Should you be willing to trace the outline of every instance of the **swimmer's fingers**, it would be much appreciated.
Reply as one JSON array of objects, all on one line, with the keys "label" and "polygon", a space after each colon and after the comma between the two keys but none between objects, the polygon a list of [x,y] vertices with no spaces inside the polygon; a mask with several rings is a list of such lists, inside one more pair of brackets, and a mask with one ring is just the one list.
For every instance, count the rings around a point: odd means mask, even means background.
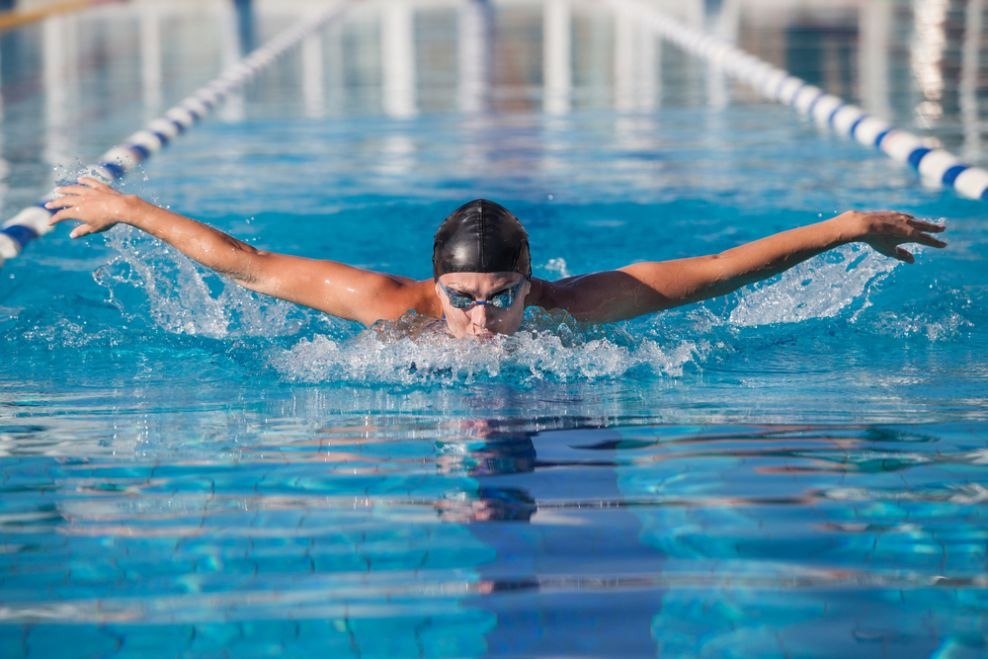
[{"label": "swimmer's fingers", "polygon": [[51,201],[57,201],[66,197],[85,197],[92,196],[96,194],[109,192],[115,194],[117,193],[111,188],[103,190],[79,183],[79,184],[66,185],[55,188],[54,193],[59,196],[55,198]]},{"label": "swimmer's fingers", "polygon": [[[77,183],[57,187],[54,191],[56,197],[45,205],[49,208],[59,208],[58,202],[68,197],[77,197],[84,198],[97,197],[105,195],[113,198],[120,197],[122,194],[95,178],[83,176],[78,179]],[[75,203],[71,201],[67,203]]]},{"label": "swimmer's fingers", "polygon": [[114,225],[111,225],[99,227],[95,227],[89,224],[83,223],[74,228],[69,234],[70,238],[74,239],[82,237],[87,235],[104,232]]},{"label": "swimmer's fingers", "polygon": [[943,248],[947,246],[946,242],[932,236],[931,233],[938,233],[942,232],[946,229],[945,225],[914,219],[908,219],[907,224],[911,227],[912,231],[911,238],[916,242],[925,245],[937,248]]},{"label": "swimmer's fingers", "polygon": [[[76,213],[74,207],[65,207],[51,215],[49,219],[49,224],[54,225],[66,220],[77,219],[72,216]],[[51,208],[48,203],[45,206]]]},{"label": "swimmer's fingers", "polygon": [[871,247],[882,255],[900,260],[909,263],[915,262],[912,254],[904,248],[900,247],[897,241],[875,240],[868,240],[867,242]]},{"label": "swimmer's fingers", "polygon": [[[75,206],[78,201],[77,195],[69,194],[62,194],[61,196],[51,199],[44,204],[45,208],[54,211]],[[64,188],[59,188],[55,190],[58,192],[66,189]]]},{"label": "swimmer's fingers", "polygon": [[81,213],[78,207],[66,205],[60,210],[52,215],[49,219],[49,224],[53,226],[67,220],[84,222],[73,229],[70,233],[70,237],[75,238],[93,232],[87,223],[80,217]]},{"label": "swimmer's fingers", "polygon": [[118,193],[113,188],[101,181],[93,177],[87,176],[81,176],[76,180],[84,186],[103,192],[109,192]]},{"label": "swimmer's fingers", "polygon": [[947,243],[932,236],[924,232],[917,232],[911,237],[911,241],[921,244],[937,248],[943,248],[947,246]]},{"label": "swimmer's fingers", "polygon": [[49,219],[49,224],[54,225],[66,221],[78,221],[88,223],[89,221],[85,216],[84,210],[77,206],[67,206],[52,215]]},{"label": "swimmer's fingers", "polygon": [[863,212],[858,216],[865,221],[864,240],[880,253],[907,263],[915,263],[915,256],[900,245],[904,243],[915,243],[936,248],[946,248],[947,243],[932,235],[946,230],[944,225],[917,219],[909,214],[892,211]]},{"label": "swimmer's fingers", "polygon": [[897,259],[904,262],[911,264],[915,262],[915,258],[912,253],[905,249],[901,247],[896,247],[892,256]]},{"label": "swimmer's fingers", "polygon": [[899,226],[902,233],[902,237],[909,242],[913,242],[936,248],[943,248],[947,246],[947,243],[929,234],[934,233],[939,233],[945,230],[944,225],[917,219],[910,215],[902,213],[895,213],[894,215],[899,222]]},{"label": "swimmer's fingers", "polygon": [[54,198],[45,203],[45,208],[52,212],[49,222],[52,226],[70,219],[82,223],[71,230],[70,237],[76,238],[108,230],[120,222],[125,222],[134,212],[131,195],[125,195],[103,182],[90,176],[81,176],[76,183],[56,188]]},{"label": "swimmer's fingers", "polygon": [[89,226],[85,224],[81,224],[74,228],[73,228],[69,234],[70,238],[75,239],[89,234],[93,232]]},{"label": "swimmer's fingers", "polygon": [[67,220],[75,220],[84,221],[84,213],[82,208],[77,205],[78,199],[74,199],[70,197],[62,197],[45,203],[45,207],[49,210],[53,212],[49,219],[49,224],[54,225]]},{"label": "swimmer's fingers", "polygon": [[911,252],[904,248],[894,241],[870,241],[869,243],[873,249],[884,255],[910,264],[915,262],[915,257]]},{"label": "swimmer's fingers", "polygon": [[117,223],[113,221],[103,221],[87,219],[83,210],[76,206],[67,206],[58,211],[50,217],[49,222],[51,226],[68,220],[82,222],[72,230],[69,235],[74,239],[91,234],[103,232],[107,230]]},{"label": "swimmer's fingers", "polygon": [[927,232],[938,233],[943,232],[946,228],[946,224],[935,223],[917,219],[910,216],[906,216],[906,222],[912,227],[921,231]]},{"label": "swimmer's fingers", "polygon": [[54,225],[69,220],[82,222],[82,224],[74,228],[70,235],[74,238],[94,233],[105,231],[117,223],[120,213],[115,208],[115,200],[102,197],[90,197],[83,194],[76,194],[78,186],[67,186],[57,190],[66,193],[61,196],[46,202],[45,207],[53,213],[49,219],[49,224]]}]

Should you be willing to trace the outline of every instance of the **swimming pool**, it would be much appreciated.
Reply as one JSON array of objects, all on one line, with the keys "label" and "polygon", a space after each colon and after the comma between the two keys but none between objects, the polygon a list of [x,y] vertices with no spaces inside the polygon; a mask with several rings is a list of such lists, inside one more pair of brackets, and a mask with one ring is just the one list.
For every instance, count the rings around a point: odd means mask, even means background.
[{"label": "swimming pool", "polygon": [[[124,187],[264,247],[420,277],[429,277],[432,234],[441,218],[467,198],[488,195],[515,211],[530,231],[536,276],[549,277],[714,251],[848,208],[894,208],[948,222],[948,251],[922,251],[911,268],[852,247],[820,257],[773,281],[722,299],[620,324],[588,329],[532,312],[522,333],[479,351],[472,345],[380,337],[356,326],[237,290],[144,236],[119,228],[83,243],[53,232],[0,269],[0,646],[3,656],[291,654],[378,655],[981,656],[986,650],[987,332],[984,204],[918,185],[911,171],[709,74],[701,63],[653,42],[649,65],[621,50],[626,25],[607,8],[573,4],[571,86],[541,69],[542,5],[511,1],[490,6],[432,3],[413,12],[410,70],[385,60],[382,37],[408,27],[370,2],[264,74],[216,119],[202,123],[125,180]],[[112,6],[1,34],[5,218],[200,83],[236,55],[215,34],[263,42],[298,17],[266,9],[252,27],[218,3],[147,14],[145,5]],[[858,65],[858,34],[877,35],[869,11],[802,6],[771,21],[749,8],[740,22],[739,43],[850,99],[877,74]],[[886,78],[889,117],[982,164],[983,109],[973,132],[947,48],[937,70],[927,48],[907,62],[894,57],[904,37],[937,42],[916,32],[935,2],[892,12]],[[928,96],[931,70],[944,73],[938,117]],[[949,5],[943,19],[949,27],[971,5]],[[474,55],[459,51],[468,28],[477,40]],[[146,35],[159,34],[157,61]]]}]

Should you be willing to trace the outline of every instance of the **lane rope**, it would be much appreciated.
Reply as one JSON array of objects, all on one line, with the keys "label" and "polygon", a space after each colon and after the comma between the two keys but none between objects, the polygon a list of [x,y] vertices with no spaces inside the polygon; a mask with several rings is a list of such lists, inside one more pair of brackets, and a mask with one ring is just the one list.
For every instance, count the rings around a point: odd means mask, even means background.
[{"label": "lane rope", "polygon": [[[86,174],[109,183],[123,178],[128,172],[192,127],[225,101],[229,95],[250,81],[261,71],[304,39],[338,18],[358,0],[340,0],[311,19],[307,19],[277,35],[236,63],[230,66],[215,78],[120,143],[107,150],[96,162],[85,167]],[[43,206],[56,195],[51,191],[35,205],[24,208],[0,227],[0,267],[7,260],[17,256],[31,242],[52,230],[49,220],[53,212]]]},{"label": "lane rope", "polygon": [[923,179],[953,189],[963,197],[988,201],[988,171],[966,163],[945,149],[930,146],[920,137],[899,129],[832,94],[758,58],[717,37],[692,29],[639,0],[611,0],[615,4],[633,8],[656,33],[691,54],[705,60],[726,74],[747,84],[766,98],[790,106],[820,125],[865,145],[879,149],[894,160],[912,166]]},{"label": "lane rope", "polygon": [[33,9],[0,12],[0,31],[9,30],[56,15],[78,11],[105,4],[127,1],[125,0],[65,0]]}]

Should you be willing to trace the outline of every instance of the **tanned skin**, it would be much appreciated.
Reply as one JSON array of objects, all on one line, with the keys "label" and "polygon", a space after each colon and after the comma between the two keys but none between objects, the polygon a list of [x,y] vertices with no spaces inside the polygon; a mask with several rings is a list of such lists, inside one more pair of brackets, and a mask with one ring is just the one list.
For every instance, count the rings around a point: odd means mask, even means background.
[{"label": "tanned skin", "polygon": [[307,306],[341,318],[358,321],[368,326],[379,320],[395,320],[410,309],[426,317],[445,318],[450,333],[456,337],[514,333],[520,325],[525,306],[564,310],[580,321],[604,323],[626,319],[730,293],[743,286],[773,276],[823,252],[853,242],[865,243],[884,255],[912,264],[914,257],[903,245],[913,243],[942,249],[947,244],[934,236],[946,228],[896,211],[849,211],[824,221],[784,231],[715,254],[674,260],[634,263],[618,269],[550,281],[535,278],[525,282],[515,303],[508,310],[480,304],[466,310],[453,308],[439,284],[482,301],[524,279],[519,273],[447,273],[436,279],[418,280],[356,268],[336,261],[305,258],[260,250],[202,223],[161,208],[132,195],[124,195],[94,178],[82,177],[77,184],[57,188],[58,197],[45,205],[55,211],[50,222],[79,221],[70,234],[73,239],[106,230],[119,223],[129,224],[172,245],[188,257],[254,291]]}]

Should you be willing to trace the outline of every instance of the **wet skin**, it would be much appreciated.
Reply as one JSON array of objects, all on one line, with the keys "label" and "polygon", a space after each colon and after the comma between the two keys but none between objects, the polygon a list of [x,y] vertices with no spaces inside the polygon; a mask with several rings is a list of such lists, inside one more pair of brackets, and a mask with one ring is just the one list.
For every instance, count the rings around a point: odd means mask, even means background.
[{"label": "wet skin", "polygon": [[[471,336],[481,338],[489,338],[496,334],[510,334],[518,330],[522,322],[526,299],[531,289],[531,282],[527,281],[522,274],[511,272],[499,273],[449,273],[441,275],[435,287],[449,331],[456,338]],[[498,308],[491,304],[475,305],[468,309],[459,309],[451,305],[448,296],[440,284],[455,292],[477,300],[485,300],[519,283],[523,283],[512,305],[505,309]]]},{"label": "wet skin", "polygon": [[[372,326],[377,320],[396,320],[411,309],[425,317],[443,318],[454,337],[506,335],[518,330],[526,305],[567,312],[579,321],[598,323],[615,322],[731,293],[743,286],[774,276],[812,257],[845,244],[863,242],[884,255],[912,264],[914,256],[904,245],[914,243],[941,249],[947,244],[935,236],[946,227],[896,211],[849,211],[813,224],[799,226],[712,254],[662,261],[640,261],[612,270],[574,276],[554,281],[535,279],[524,281],[515,301],[507,310],[484,304],[458,310],[434,279],[418,280],[354,267],[338,261],[302,257],[263,251],[209,226],[157,206],[132,195],[124,195],[96,179],[82,177],[78,184],[57,188],[58,197],[46,203],[53,224],[71,220],[81,223],[69,234],[74,238],[107,230],[118,223],[129,224],[173,246],[188,257],[251,290]],[[483,301],[521,281],[524,276],[513,272],[492,273],[445,273],[439,282],[456,292]]]}]

